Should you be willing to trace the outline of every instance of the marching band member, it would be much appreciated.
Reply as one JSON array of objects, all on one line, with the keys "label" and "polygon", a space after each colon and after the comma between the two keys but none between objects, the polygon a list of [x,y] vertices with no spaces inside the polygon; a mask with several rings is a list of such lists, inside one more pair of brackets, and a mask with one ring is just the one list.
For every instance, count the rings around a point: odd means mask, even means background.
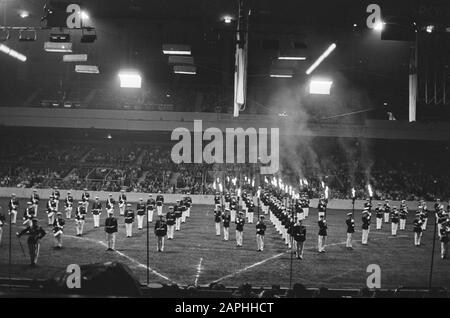
[{"label": "marching band member", "polygon": [[59,207],[60,193],[57,186],[56,186],[53,188],[52,195],[55,201],[56,205],[56,211],[59,211]]},{"label": "marching band member", "polygon": [[258,252],[262,252],[264,249],[264,240],[266,228],[267,228],[264,222],[264,217],[265,216],[261,215],[259,220],[256,225],[256,236],[257,242]]},{"label": "marching band member", "polygon": [[390,208],[389,200],[385,200],[384,207],[383,205],[384,215],[384,223],[389,223],[389,219],[391,214],[391,206]]},{"label": "marching band member", "polygon": [[75,215],[76,227],[76,236],[80,237],[82,236],[85,222],[85,216],[87,212],[86,211],[86,206],[84,202],[80,201],[79,200],[78,205]]},{"label": "marching band member", "polygon": [[180,200],[177,200],[177,202],[174,208],[175,216],[175,229],[176,231],[180,231],[181,229],[181,222],[182,212],[180,202]]},{"label": "marching band member", "polygon": [[214,201],[215,207],[218,203],[220,206],[221,202],[221,197],[219,192],[216,192],[215,194]]},{"label": "marching band member", "polygon": [[295,207],[296,216],[297,220],[304,220],[305,218],[304,210],[303,210],[301,201],[296,200]]},{"label": "marching band member", "polygon": [[447,218],[446,214],[442,205],[441,204],[440,209],[437,214],[437,219],[438,217],[437,224],[437,228],[439,239],[441,236],[441,229],[443,224],[446,220]]},{"label": "marching band member", "polygon": [[404,199],[401,202],[399,216],[400,214],[400,230],[405,230],[406,225],[406,221],[408,212],[407,206]]},{"label": "marching band member", "polygon": [[376,217],[376,228],[377,230],[381,230],[382,229],[383,217],[383,208],[381,203],[378,203],[378,205],[375,209]]},{"label": "marching band member", "polygon": [[189,204],[186,201],[186,197],[185,197],[181,200],[180,204],[182,205],[180,206],[181,212],[181,223],[185,223],[186,222],[187,214],[187,208],[186,204]]},{"label": "marching band member", "polygon": [[146,206],[144,203],[142,198],[140,198],[136,208],[137,212],[137,216],[138,230],[142,230],[143,228],[143,223],[146,211]]},{"label": "marching band member", "polygon": [[27,201],[27,207],[26,207],[24,212],[23,219],[24,220],[23,225],[30,227],[32,226],[32,221],[35,217],[35,209],[33,204],[30,200],[28,203]]},{"label": "marching band member", "polygon": [[152,196],[152,194],[149,194],[149,199],[148,197],[146,205],[147,215],[147,222],[152,223],[153,219],[153,215],[156,203]]},{"label": "marching band member", "polygon": [[131,205],[129,202],[125,211],[124,218],[126,230],[126,236],[127,238],[131,238],[132,236],[132,226],[134,222],[135,214],[131,207]]},{"label": "marching band member", "polygon": [[290,248],[292,247],[291,239],[293,227],[295,223],[291,213],[289,213],[289,215],[287,219],[285,227],[286,227],[286,234],[288,245],[287,243],[289,249]]},{"label": "marching band member", "polygon": [[88,193],[88,189],[86,188],[84,188],[84,192],[82,194],[82,202],[84,206],[86,214],[88,212],[89,204],[90,194]]},{"label": "marching band member", "polygon": [[56,210],[56,202],[53,197],[51,195],[47,203],[47,207],[46,209],[48,220],[48,225],[51,226],[52,226],[55,218]]},{"label": "marching band member", "polygon": [[229,208],[230,207],[231,197],[228,191],[227,191],[224,198],[225,206],[225,208]]},{"label": "marching band member", "polygon": [[186,218],[189,218],[190,216],[190,214],[192,206],[192,198],[190,196],[190,192],[187,192],[187,196],[185,197],[186,211]]},{"label": "marching band member", "polygon": [[30,257],[31,262],[30,266],[34,266],[37,264],[39,253],[40,245],[40,241],[46,234],[45,230],[42,229],[42,227],[38,226],[38,222],[37,219],[32,219],[31,225],[26,228],[20,232],[15,233],[19,237],[25,234],[29,235],[27,241]]},{"label": "marching band member", "polygon": [[424,232],[426,229],[429,215],[429,211],[427,206],[425,201],[424,203],[423,201],[423,205],[421,215],[423,221],[422,228]]},{"label": "marching band member", "polygon": [[19,206],[19,201],[14,193],[13,193],[8,204],[9,213],[11,220],[11,224],[16,224],[17,214],[17,213]]},{"label": "marching band member", "polygon": [[164,215],[159,215],[159,219],[155,223],[155,234],[157,238],[157,251],[159,252],[163,252],[164,248],[164,238],[167,234],[168,230],[168,226],[166,222],[164,221],[163,216]]},{"label": "marching band member", "polygon": [[73,208],[73,202],[74,200],[72,196],[70,191],[68,191],[67,194],[67,196],[65,200],[65,207],[66,217],[67,219],[71,219]]},{"label": "marching band member", "polygon": [[306,194],[305,194],[301,201],[302,205],[302,208],[304,212],[304,217],[307,218],[309,214],[309,209],[310,201],[307,197]]},{"label": "marching band member", "polygon": [[293,237],[293,241],[295,252],[297,259],[303,259],[304,242],[306,241],[306,227],[302,225],[302,220],[298,219],[297,219],[292,231]]},{"label": "marching band member", "polygon": [[347,233],[346,248],[351,250],[353,249],[352,244],[352,236],[355,231],[355,222],[353,218],[353,213],[347,213],[348,218],[347,218],[346,222],[347,228]]},{"label": "marching band member", "polygon": [[108,216],[105,221],[105,228],[107,244],[108,246],[107,251],[114,251],[115,249],[115,244],[116,234],[118,231],[118,224],[117,220],[114,216],[114,210],[110,208],[107,212]]},{"label": "marching band member", "polygon": [[102,204],[99,200],[99,197],[95,197],[95,201],[93,202],[92,209],[91,209],[93,217],[94,223],[94,228],[98,228],[100,225],[100,217],[102,210]]},{"label": "marching band member", "polygon": [[216,236],[220,236],[221,235],[220,230],[221,230],[221,226],[222,214],[220,204],[216,204],[214,212],[214,216],[215,226]]},{"label": "marching band member", "polygon": [[392,209],[390,217],[391,219],[391,235],[396,237],[398,228],[399,220],[399,214],[395,205]]},{"label": "marching band member", "polygon": [[248,222],[249,224],[253,224],[254,215],[255,207],[253,200],[253,198],[249,198],[247,206],[247,212]]},{"label": "marching band member", "polygon": [[448,218],[446,221],[442,223],[442,226],[440,230],[441,251],[441,259],[446,259],[447,257],[448,245],[449,241],[450,229],[450,221]]},{"label": "marching band member", "polygon": [[124,192],[126,192],[122,189],[120,192],[119,199],[118,198],[119,206],[119,215],[123,216],[125,214],[125,210],[127,205],[127,198]]},{"label": "marching band member", "polygon": [[236,227],[236,237],[237,247],[242,247],[243,241],[243,231],[245,223],[244,215],[243,211],[240,211],[235,221]]},{"label": "marching band member", "polygon": [[[168,240],[170,240],[174,239],[174,231],[176,218],[175,216],[174,207],[172,206],[169,207],[169,211],[166,215],[167,233]],[[162,215],[159,216],[162,217]]]},{"label": "marching band member", "polygon": [[33,189],[32,194],[30,200],[32,202],[34,210],[34,214],[37,219],[38,208],[38,205],[40,198],[38,194],[36,189]]},{"label": "marching band member", "polygon": [[230,207],[230,221],[234,223],[236,218],[236,214],[238,207],[237,199],[234,195],[231,200]]},{"label": "marching band member", "polygon": [[65,222],[62,218],[62,213],[60,212],[55,213],[57,214],[56,218],[53,223],[53,234],[55,238],[55,246],[53,246],[57,249],[61,249],[62,247],[62,242],[63,230],[65,223]]},{"label": "marching band member", "polygon": [[106,203],[106,209],[108,216],[110,212],[114,213],[114,210],[115,200],[113,199],[113,195],[110,193],[108,196]]},{"label": "marching band member", "polygon": [[369,232],[370,230],[370,226],[371,216],[369,210],[365,210],[363,211],[362,222],[362,245],[367,245],[368,241]]},{"label": "marching band member", "polygon": [[318,222],[319,229],[318,238],[318,249],[319,253],[325,253],[325,246],[327,234],[327,226],[328,228],[326,221],[324,217],[324,215],[320,215],[320,218]]},{"label": "marching band member", "polygon": [[0,213],[0,246],[1,244],[2,239],[3,227],[6,223],[6,219],[4,215]]},{"label": "marching band member", "polygon": [[423,222],[421,218],[421,213],[417,213],[416,216],[415,220],[413,222],[414,240],[415,246],[419,247],[421,243],[421,239],[423,230],[422,225],[423,227]]},{"label": "marching band member", "polygon": [[320,200],[319,198],[318,209],[318,215],[319,221],[322,215],[325,219],[325,217],[327,205],[325,201],[323,195]]},{"label": "marching band member", "polygon": [[159,216],[163,215],[163,211],[164,197],[161,193],[161,191],[158,191],[158,194],[156,198],[156,202],[157,214]]},{"label": "marching band member", "polygon": [[231,219],[230,213],[230,209],[229,208],[225,208],[224,214],[222,216],[222,221],[224,237],[224,241],[228,241],[229,239],[229,230]]}]

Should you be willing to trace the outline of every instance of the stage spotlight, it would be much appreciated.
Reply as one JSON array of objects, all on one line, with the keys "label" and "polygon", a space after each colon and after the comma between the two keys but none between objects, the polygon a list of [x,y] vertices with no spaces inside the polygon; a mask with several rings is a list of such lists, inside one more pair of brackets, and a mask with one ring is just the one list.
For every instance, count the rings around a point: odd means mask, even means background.
[{"label": "stage spotlight", "polygon": [[428,25],[427,27],[426,25],[425,31],[428,33],[433,33],[435,30],[435,26],[433,25]]},{"label": "stage spotlight", "polygon": [[376,31],[380,31],[379,32],[383,31],[384,27],[384,22],[380,22],[382,21],[378,22],[377,22],[374,27],[375,32]]},{"label": "stage spotlight", "polygon": [[293,76],[293,70],[289,69],[272,69],[271,68],[270,77],[275,78],[292,78]]},{"label": "stage spotlight", "polygon": [[224,23],[228,24],[232,23],[233,19],[231,16],[224,16],[223,19]]},{"label": "stage spotlight", "polygon": [[169,44],[163,44],[163,53],[167,55],[191,55],[191,49],[189,45]]},{"label": "stage spotlight", "polygon": [[331,85],[332,87],[333,82],[329,80],[311,80],[310,85],[310,94],[315,95],[330,95]]},{"label": "stage spotlight", "polygon": [[80,14],[82,20],[89,20],[90,18],[89,14],[85,11],[81,11]]},{"label": "stage spotlight", "polygon": [[29,12],[24,10],[20,11],[19,15],[21,18],[25,18],[29,17]]},{"label": "stage spotlight", "polygon": [[0,45],[0,52],[2,52],[11,56],[23,62],[25,62],[27,59],[28,58],[24,55],[12,49],[5,45],[1,44]]},{"label": "stage spotlight", "polygon": [[124,70],[119,72],[120,86],[122,88],[141,88],[142,82],[142,78],[140,74],[136,71],[132,70]]},{"label": "stage spotlight", "polygon": [[44,45],[44,50],[48,52],[64,52],[68,53],[72,52],[72,43],[70,42],[65,43],[49,42],[45,42]]},{"label": "stage spotlight", "polygon": [[337,47],[335,43],[332,43],[327,49],[311,66],[306,72],[307,75],[309,75],[326,59],[335,49]]}]

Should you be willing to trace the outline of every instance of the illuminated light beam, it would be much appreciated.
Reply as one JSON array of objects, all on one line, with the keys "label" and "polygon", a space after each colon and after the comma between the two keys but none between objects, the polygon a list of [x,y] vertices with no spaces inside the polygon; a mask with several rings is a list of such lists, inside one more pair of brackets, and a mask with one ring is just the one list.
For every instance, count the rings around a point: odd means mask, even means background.
[{"label": "illuminated light beam", "polygon": [[25,62],[27,59],[28,58],[24,55],[12,49],[5,45],[1,44],[0,45],[0,51],[12,57],[17,59],[22,62]]},{"label": "illuminated light beam", "polygon": [[337,46],[335,43],[332,43],[328,48],[310,67],[306,72],[307,75],[310,75],[326,58],[334,51]]},{"label": "illuminated light beam", "polygon": [[373,191],[371,186],[369,183],[368,188],[369,196],[372,197],[373,197]]},{"label": "illuminated light beam", "polygon": [[352,198],[355,198],[356,196],[356,192],[354,188],[353,187],[351,191],[352,193]]}]

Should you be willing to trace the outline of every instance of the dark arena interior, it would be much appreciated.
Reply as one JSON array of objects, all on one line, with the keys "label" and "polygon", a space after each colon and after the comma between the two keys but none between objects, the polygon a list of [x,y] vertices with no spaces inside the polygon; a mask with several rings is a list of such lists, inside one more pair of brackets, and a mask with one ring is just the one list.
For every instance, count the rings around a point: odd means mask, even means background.
[{"label": "dark arena interior", "polygon": [[450,169],[450,3],[446,1],[381,1],[213,0],[96,0],[88,1],[0,0],[0,298],[71,297],[221,298],[425,298],[450,296]]}]

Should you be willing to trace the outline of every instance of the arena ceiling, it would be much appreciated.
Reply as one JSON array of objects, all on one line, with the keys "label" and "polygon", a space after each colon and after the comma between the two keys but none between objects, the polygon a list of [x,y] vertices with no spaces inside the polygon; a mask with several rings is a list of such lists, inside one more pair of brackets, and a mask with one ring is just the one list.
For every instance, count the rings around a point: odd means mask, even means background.
[{"label": "arena ceiling", "polygon": [[[64,82],[82,83],[86,82],[113,86],[118,69],[131,66],[141,69],[148,83],[193,84],[211,84],[232,86],[234,61],[234,39],[233,24],[228,25],[223,22],[223,15],[238,16],[238,0],[92,0],[81,3],[84,10],[88,12],[99,37],[94,43],[82,44],[74,34],[74,53],[87,53],[92,64],[98,65],[101,71],[100,76],[80,76],[71,72],[61,60],[61,56],[43,51],[43,42],[48,39],[49,30],[38,31],[36,42],[19,42],[17,34],[12,33],[6,44],[20,52],[24,52],[28,58],[26,65],[10,61],[8,56],[0,55],[0,66],[10,76],[0,78],[0,87],[9,89],[19,83],[25,87],[34,87],[38,85],[59,85]],[[245,0],[246,6],[251,12],[249,39],[249,85],[272,88],[303,85],[307,79],[304,71],[323,51],[331,43],[337,43],[338,49],[320,68],[320,75],[336,77],[336,84],[344,90],[350,90],[356,99],[361,98],[361,104],[369,103],[382,108],[385,102],[391,105],[406,105],[408,96],[408,77],[411,42],[382,41],[379,34],[364,26],[368,15],[365,8],[374,1],[336,0],[305,1],[295,0]],[[295,65],[295,82],[280,81],[274,82],[268,75],[279,51],[264,46],[274,39],[282,43],[304,43],[307,48],[309,60]],[[0,0],[0,25],[36,27],[40,25],[46,0]],[[163,43],[184,43],[192,46],[192,53],[199,72],[195,77],[178,76],[173,74],[165,56],[160,52]],[[393,1],[376,1],[382,7],[385,15],[412,18],[416,15],[418,1],[403,0]],[[25,10],[29,15],[25,18],[20,16]],[[406,112],[404,106],[397,112]]]}]

